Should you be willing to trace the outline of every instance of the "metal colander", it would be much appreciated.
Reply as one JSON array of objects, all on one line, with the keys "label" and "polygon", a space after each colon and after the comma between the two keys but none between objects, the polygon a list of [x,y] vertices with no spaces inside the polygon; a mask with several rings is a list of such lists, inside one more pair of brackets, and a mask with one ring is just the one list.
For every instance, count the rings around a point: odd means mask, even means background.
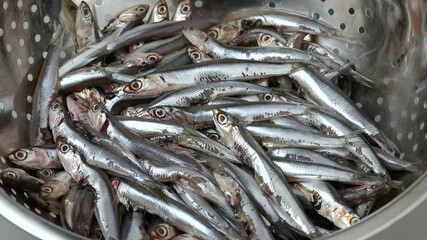
[{"label": "metal colander", "polygon": [[[427,72],[426,13],[427,2],[422,0],[287,0],[252,0],[238,1],[216,0],[194,0],[193,19],[220,19],[228,13],[247,7],[262,7],[283,9],[320,21],[338,29],[349,40],[318,38],[318,42],[328,47],[344,59],[351,61],[373,49],[374,51],[356,62],[356,70],[376,81],[376,88],[370,89],[348,82],[351,87],[351,97],[364,112],[375,121],[378,125],[398,146],[403,152],[402,156],[409,161],[425,160],[427,135],[426,119],[427,115],[426,89],[425,82]],[[31,114],[31,105],[34,86],[53,31],[53,21],[69,17],[60,10],[70,1],[36,0],[0,0],[0,156],[5,155],[24,143]],[[0,214],[31,234],[39,238],[60,239],[71,239],[77,236],[55,225],[59,222],[59,215],[45,210],[35,202],[26,193],[4,186],[0,181]],[[335,233],[330,239],[350,239],[365,238],[374,234],[408,213],[401,210],[410,205],[415,209],[426,197],[422,195],[427,184],[427,176],[419,174],[401,176],[412,185],[403,193],[362,222],[347,230]],[[154,5],[155,0],[129,0],[125,1],[101,0],[87,0],[95,13],[101,28],[120,11],[134,4],[144,2]],[[73,52],[73,39],[69,38],[60,59],[67,59]],[[179,0],[168,0],[172,13]],[[8,163],[1,157],[0,168],[6,168]]]}]

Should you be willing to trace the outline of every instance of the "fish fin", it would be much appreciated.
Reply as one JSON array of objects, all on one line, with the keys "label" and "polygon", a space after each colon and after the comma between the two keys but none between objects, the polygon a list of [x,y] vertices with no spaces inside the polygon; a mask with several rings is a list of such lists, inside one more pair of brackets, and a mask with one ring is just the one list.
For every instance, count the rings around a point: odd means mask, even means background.
[{"label": "fish fin", "polygon": [[393,156],[397,156],[396,155],[400,156],[401,152],[394,142],[389,139],[384,133],[381,132],[373,136],[370,136],[371,139],[377,143],[380,147],[382,149]]}]

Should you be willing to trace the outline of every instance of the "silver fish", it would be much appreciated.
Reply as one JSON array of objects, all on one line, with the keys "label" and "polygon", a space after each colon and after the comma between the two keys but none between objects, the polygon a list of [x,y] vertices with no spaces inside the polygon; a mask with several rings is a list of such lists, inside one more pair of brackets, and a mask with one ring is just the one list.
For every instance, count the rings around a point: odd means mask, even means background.
[{"label": "silver fish", "polygon": [[89,6],[85,1],[81,1],[78,9],[76,15],[76,27],[75,25],[76,31],[76,43],[77,41],[76,50],[78,51],[84,47],[96,41],[98,36],[97,31],[95,24],[94,16]]},{"label": "silver fish", "polygon": [[[260,47],[281,47],[285,46],[282,42],[272,35],[267,33],[259,33],[258,36],[257,42]],[[285,45],[287,42],[286,40]]]},{"label": "silver fish", "polygon": [[306,233],[311,237],[319,236],[319,232],[313,225],[303,211],[295,198],[292,194],[289,186],[277,167],[252,136],[231,117],[221,110],[214,109],[214,120],[216,128],[220,132],[222,141],[230,148],[234,151],[237,156],[241,157],[245,164],[255,171],[255,178],[265,193],[269,196],[287,213],[294,219],[301,228]]},{"label": "silver fish", "polygon": [[155,23],[167,20],[169,20],[169,9],[166,0],[158,0],[156,4],[154,5],[150,18],[149,22],[151,23]]},{"label": "silver fish", "polygon": [[62,166],[57,156],[56,149],[52,147],[46,146],[48,147],[32,147],[19,149],[7,155],[7,159],[13,163],[24,168],[33,169],[37,170],[38,169],[50,168],[51,169],[61,169]]},{"label": "silver fish", "polygon": [[[58,171],[46,168],[44,169],[40,169],[36,171],[36,177],[41,179],[45,181],[46,182],[52,178]],[[56,152],[56,149],[55,150]],[[61,165],[62,167],[62,164]]]},{"label": "silver fish", "polygon": [[155,226],[149,226],[149,229],[148,229],[151,239],[153,239],[166,240],[171,239],[180,234],[179,230],[174,226],[161,221],[160,223],[160,221],[153,225]]},{"label": "silver fish", "polygon": [[191,46],[190,46],[188,47],[187,48],[187,52],[190,57],[194,63],[198,63],[202,62],[211,61],[214,59],[208,55],[208,54],[202,51],[195,47]]},{"label": "silver fish", "polygon": [[177,7],[174,15],[172,19],[172,21],[180,21],[191,20],[192,10],[191,0],[184,0],[180,2]]},{"label": "silver fish", "polygon": [[161,218],[167,223],[172,224],[185,232],[192,234],[202,239],[219,240],[225,240],[226,237],[216,230],[202,217],[196,214],[189,208],[187,206],[168,198],[164,198],[144,188],[139,188],[128,183],[117,179],[113,179],[112,184],[116,192],[119,201],[126,206],[130,205],[134,208],[144,210],[152,214],[158,215]]},{"label": "silver fish", "polygon": [[347,228],[356,223],[360,221],[360,217],[349,207],[341,197],[337,191],[333,186],[326,182],[316,181],[312,181],[308,182],[304,182],[296,183],[295,185],[298,189],[302,191],[308,200],[311,201],[314,206],[318,206],[317,208],[317,212],[329,220],[334,223],[334,225],[342,229]]},{"label": "silver fish", "polygon": [[337,35],[337,30],[311,19],[289,13],[284,11],[271,9],[249,8],[251,9],[245,9],[231,14],[225,17],[224,21],[228,22],[233,21],[240,21],[243,28],[247,29],[260,26],[269,26],[274,27],[280,32],[302,32],[313,35],[329,36],[329,37]]},{"label": "silver fish", "polygon": [[76,182],[89,185],[93,191],[94,195],[95,215],[105,239],[119,239],[119,232],[117,220],[117,211],[114,203],[113,202],[113,192],[108,178],[106,174],[84,163],[80,154],[73,146],[66,143],[60,139],[57,144],[58,155],[66,170],[70,177],[72,177]]},{"label": "silver fish", "polygon": [[150,235],[148,234],[145,226],[146,222],[146,218],[145,214],[139,211],[133,211],[131,212],[126,212],[123,217],[121,231],[121,239],[126,240],[148,240],[150,239]]},{"label": "silver fish", "polygon": [[377,184],[375,185],[367,185],[357,186],[340,190],[339,192],[340,194],[350,206],[353,206],[361,204],[368,201],[374,200],[387,194],[391,189],[388,185],[382,184]]},{"label": "silver fish", "polygon": [[54,174],[49,180],[44,183],[40,190],[40,195],[42,198],[49,199],[57,199],[65,195],[68,191],[71,185],[72,178],[71,177],[66,171],[61,171]]},{"label": "silver fish", "polygon": [[50,103],[55,99],[59,89],[59,80],[58,73],[60,54],[63,38],[66,30],[60,24],[52,37],[51,42],[48,48],[46,59],[39,74],[32,102],[32,111],[29,130],[30,145],[35,146],[39,146],[44,145],[50,141],[51,137],[48,128],[48,115]]},{"label": "silver fish", "polygon": [[149,11],[149,5],[145,4],[140,4],[131,7],[121,12],[117,18],[112,21],[109,25],[105,27],[102,31],[105,35],[107,35],[115,31],[120,28],[125,28],[129,26],[130,25],[134,25],[138,21],[142,22],[142,19],[146,16]]},{"label": "silver fish", "polygon": [[222,23],[218,25],[211,28],[208,33],[209,36],[218,41],[226,44],[228,43],[232,43],[239,35],[239,34],[242,30],[240,24],[231,22],[227,23]]},{"label": "silver fish", "polygon": [[44,181],[38,178],[32,176],[23,170],[19,168],[7,168],[2,170],[0,174],[0,179],[6,184],[12,187],[18,187],[18,188],[33,192],[39,192],[41,187],[44,183]]}]

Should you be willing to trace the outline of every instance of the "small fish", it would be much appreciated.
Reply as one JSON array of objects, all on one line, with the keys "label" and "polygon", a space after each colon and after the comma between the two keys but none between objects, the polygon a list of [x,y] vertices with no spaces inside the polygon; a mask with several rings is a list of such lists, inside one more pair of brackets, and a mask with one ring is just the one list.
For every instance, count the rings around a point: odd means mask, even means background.
[{"label": "small fish", "polygon": [[150,235],[151,239],[167,240],[171,239],[180,234],[179,230],[175,227],[160,220],[161,221],[156,221],[149,226],[148,231]]},{"label": "small fish", "polygon": [[158,2],[154,5],[150,18],[149,22],[151,23],[155,23],[167,20],[169,20],[169,9],[166,0],[158,0]]},{"label": "small fish", "polygon": [[58,172],[47,181],[44,183],[40,190],[40,195],[42,198],[49,199],[57,199],[65,195],[69,191],[71,184],[71,179],[72,181],[71,175],[64,171],[59,171],[61,172]]},{"label": "small fish", "polygon": [[190,57],[194,63],[198,63],[202,62],[211,61],[214,59],[208,55],[208,54],[202,51],[195,47],[191,46],[190,46],[188,47],[187,48],[187,52]]},{"label": "small fish", "polygon": [[178,5],[174,15],[172,19],[172,21],[182,21],[191,20],[192,10],[191,0],[182,0]]},{"label": "small fish", "polygon": [[146,216],[143,212],[137,211],[130,211],[132,212],[127,211],[124,215],[123,217],[121,231],[121,239],[126,240],[150,240],[150,236],[147,232],[146,226],[146,220],[147,222]]},{"label": "small fish", "polygon": [[35,147],[23,148],[15,151],[7,155],[7,159],[17,165],[27,169],[33,169],[35,170],[47,168],[52,169],[61,169],[62,166],[57,156],[56,149],[52,147],[46,147]]},{"label": "small fish", "polygon": [[1,180],[6,184],[13,187],[18,187],[18,188],[33,192],[39,192],[42,186],[45,182],[42,180],[38,178],[32,176],[23,170],[18,168],[6,168],[1,171],[0,176]]},{"label": "small fish", "polygon": [[78,9],[76,15],[76,27],[75,25],[76,31],[76,50],[78,51],[84,47],[96,41],[98,37],[97,31],[93,14],[89,6],[85,1],[81,1]]},{"label": "small fish", "polygon": [[125,28],[136,23],[138,21],[142,22],[142,20],[147,14],[149,10],[149,5],[143,4],[139,4],[141,5],[136,5],[129,8],[120,13],[118,17],[113,21],[103,30],[101,31],[106,35],[107,35],[115,31],[119,28]]},{"label": "small fish", "polygon": [[209,32],[208,31],[208,36],[209,36],[218,41],[226,44],[231,42],[238,37],[239,34],[242,30],[239,25],[232,22],[228,22],[230,23],[223,23],[217,26],[211,28]]},{"label": "small fish", "polygon": [[[45,181],[46,182],[52,178],[58,171],[57,171],[50,169],[46,168],[44,169],[40,169],[36,171],[36,176],[41,179]],[[61,165],[62,167],[62,164]]]}]

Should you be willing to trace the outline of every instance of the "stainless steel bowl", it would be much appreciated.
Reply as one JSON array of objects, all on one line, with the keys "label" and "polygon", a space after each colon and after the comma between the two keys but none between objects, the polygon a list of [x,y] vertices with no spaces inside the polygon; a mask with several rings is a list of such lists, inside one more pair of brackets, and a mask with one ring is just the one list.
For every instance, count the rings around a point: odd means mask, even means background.
[{"label": "stainless steel bowl", "polygon": [[[427,2],[423,0],[279,0],[251,0],[241,1],[213,0],[193,0],[194,10],[193,19],[218,19],[230,12],[248,7],[261,7],[285,9],[310,18],[314,18],[335,27],[346,36],[350,36],[349,40],[320,38],[316,40],[332,49],[343,58],[350,61],[375,48],[375,52],[361,58],[356,64],[356,69],[376,81],[376,89],[367,89],[356,84],[352,85],[352,98],[402,150],[404,158],[410,161],[425,160],[427,135],[426,116],[426,78],[427,74],[426,13]],[[31,110],[31,104],[34,86],[48,44],[52,34],[53,22],[61,18],[67,19],[67,15],[62,12],[62,1],[20,0],[1,0],[0,5],[0,157],[25,143]],[[365,239],[376,234],[414,211],[422,204],[426,202],[427,176],[421,173],[398,177],[408,183],[408,189],[363,221],[350,229],[335,233],[330,239]],[[46,211],[29,199],[27,193],[6,187],[0,181],[0,214],[24,230],[29,232],[38,238],[53,239],[71,239],[77,236],[55,225],[58,221],[58,215]],[[155,0],[137,1],[87,0],[96,13],[98,24],[102,27],[121,10],[136,3],[147,2],[153,5]],[[73,50],[71,37],[61,55],[62,60],[69,57]],[[173,9],[179,0],[167,0]],[[0,169],[7,167],[5,159],[1,158]]]}]

